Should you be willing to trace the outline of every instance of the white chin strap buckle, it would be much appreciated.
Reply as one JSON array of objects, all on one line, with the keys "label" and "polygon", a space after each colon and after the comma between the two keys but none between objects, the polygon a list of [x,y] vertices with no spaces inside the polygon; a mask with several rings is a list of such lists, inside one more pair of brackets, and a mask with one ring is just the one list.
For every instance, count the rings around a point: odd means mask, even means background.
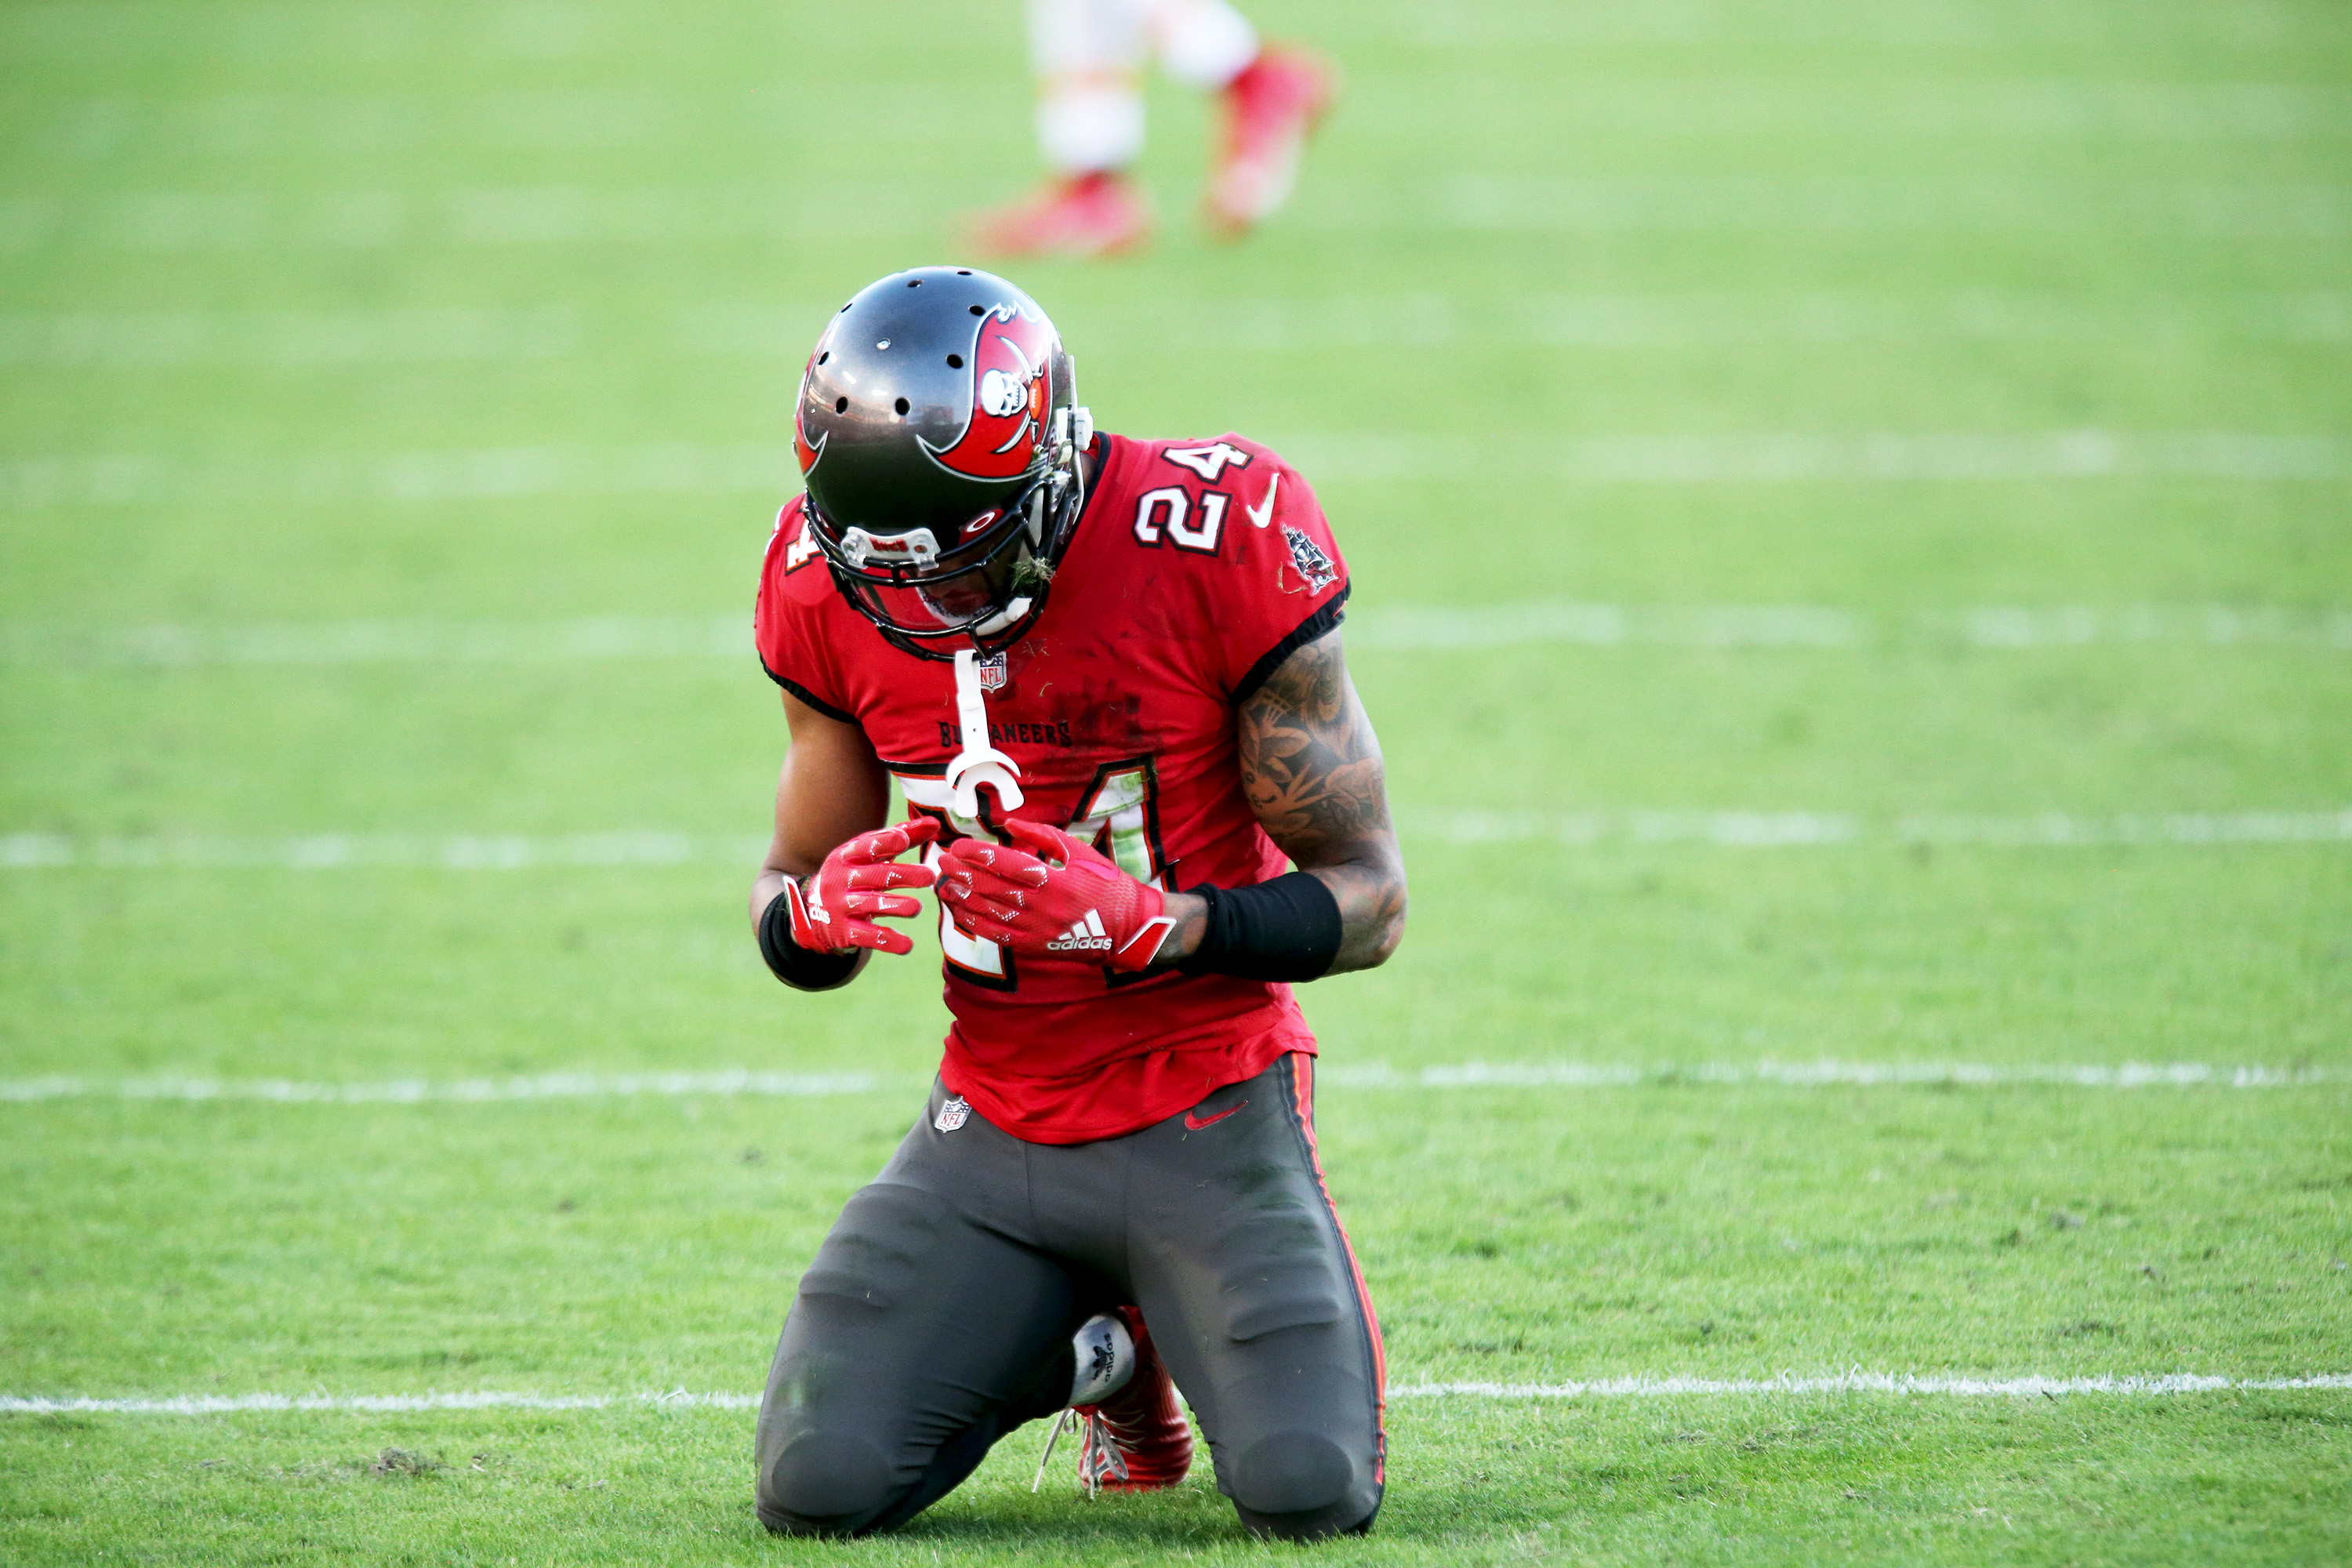
[{"label": "white chin strap buckle", "polygon": [[967,820],[980,819],[979,790],[984,785],[994,791],[1002,812],[1018,810],[1024,799],[1018,782],[1019,767],[1011,758],[990,744],[987,710],[976,667],[979,655],[975,649],[963,648],[954,654],[956,698],[962,749],[948,766],[944,781],[952,793],[954,813]]},{"label": "white chin strap buckle", "polygon": [[980,636],[995,636],[1016,624],[1028,614],[1034,600],[1027,595],[1013,600],[999,611],[970,628],[973,633]]}]

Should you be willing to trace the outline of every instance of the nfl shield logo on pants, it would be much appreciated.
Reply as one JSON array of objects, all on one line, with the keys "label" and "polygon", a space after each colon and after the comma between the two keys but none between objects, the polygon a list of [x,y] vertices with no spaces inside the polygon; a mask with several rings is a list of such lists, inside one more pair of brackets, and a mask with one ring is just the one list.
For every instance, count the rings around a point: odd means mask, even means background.
[{"label": "nfl shield logo on pants", "polygon": [[949,1098],[942,1105],[934,1119],[934,1128],[940,1132],[952,1132],[964,1125],[971,1112],[971,1108],[966,1100],[960,1096]]},{"label": "nfl shield logo on pants", "polygon": [[974,667],[980,687],[985,692],[992,692],[1003,689],[1007,683],[1007,656],[1001,651],[976,659]]}]

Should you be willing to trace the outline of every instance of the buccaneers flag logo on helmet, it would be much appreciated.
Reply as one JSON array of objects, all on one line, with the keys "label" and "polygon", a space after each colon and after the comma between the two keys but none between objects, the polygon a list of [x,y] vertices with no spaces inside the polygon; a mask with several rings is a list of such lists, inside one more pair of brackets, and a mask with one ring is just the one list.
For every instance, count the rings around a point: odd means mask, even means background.
[{"label": "buccaneers flag logo on helmet", "polygon": [[800,395],[795,403],[793,424],[793,446],[801,471],[805,475],[813,469],[821,457],[829,433],[821,433],[814,444],[809,441],[805,429],[805,412],[808,396],[808,380],[815,366],[817,351],[812,351],[809,363],[804,368]]},{"label": "buccaneers flag logo on helmet", "polygon": [[940,466],[964,478],[981,480],[1008,479],[1027,472],[1045,437],[1047,403],[1051,395],[1048,364],[1055,339],[1047,321],[1006,303],[982,315],[970,358],[973,395],[970,422],[956,441],[943,447],[923,440],[924,449]]}]

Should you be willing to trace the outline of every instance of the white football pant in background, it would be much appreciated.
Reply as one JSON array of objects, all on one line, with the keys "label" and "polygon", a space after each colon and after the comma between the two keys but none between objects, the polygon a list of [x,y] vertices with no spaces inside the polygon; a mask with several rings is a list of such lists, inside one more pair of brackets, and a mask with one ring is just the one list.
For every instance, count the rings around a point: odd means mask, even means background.
[{"label": "white football pant in background", "polygon": [[1260,45],[1253,26],[1227,0],[1028,0],[1032,62],[1039,90],[1037,126],[1044,158],[1055,174],[1072,175],[1124,167],[1139,158],[1145,140],[1141,77],[1148,57],[1155,57],[1171,79],[1203,91],[1219,89],[1255,58]]}]

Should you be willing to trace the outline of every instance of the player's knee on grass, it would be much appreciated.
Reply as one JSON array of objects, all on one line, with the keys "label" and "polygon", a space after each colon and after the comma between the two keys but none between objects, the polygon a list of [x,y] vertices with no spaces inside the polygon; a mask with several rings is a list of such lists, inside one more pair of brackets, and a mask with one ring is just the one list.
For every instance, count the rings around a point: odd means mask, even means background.
[{"label": "player's knee on grass", "polygon": [[1269,1434],[1253,1442],[1232,1467],[1231,1493],[1243,1523],[1255,1533],[1288,1540],[1307,1541],[1369,1529],[1380,1500],[1380,1489],[1369,1476],[1363,1476],[1340,1445],[1318,1431],[1293,1430]]},{"label": "player's knee on grass", "polygon": [[1372,1367],[1357,1365],[1351,1337],[1335,1325],[1294,1327],[1238,1349],[1253,1352],[1256,1374],[1225,1385],[1217,1403],[1216,1427],[1227,1435],[1217,1455],[1220,1486],[1233,1499],[1243,1523],[1257,1535],[1307,1542],[1370,1527],[1381,1498],[1377,1392],[1365,1381]]},{"label": "player's knee on grass", "polygon": [[855,1535],[880,1518],[896,1500],[889,1464],[878,1447],[862,1435],[814,1428],[797,1435],[761,1473],[757,1489],[757,1512],[764,1527],[780,1533],[834,1536]]},{"label": "player's knee on grass", "polygon": [[800,1282],[762,1403],[757,1437],[756,1510],[770,1530],[796,1534],[845,1535],[861,1532],[885,1516],[908,1489],[888,1458],[894,1423],[864,1394],[894,1333],[893,1311],[920,1278],[923,1254],[936,1252],[950,1216],[940,1200],[918,1189],[877,1184],[853,1195]]}]

